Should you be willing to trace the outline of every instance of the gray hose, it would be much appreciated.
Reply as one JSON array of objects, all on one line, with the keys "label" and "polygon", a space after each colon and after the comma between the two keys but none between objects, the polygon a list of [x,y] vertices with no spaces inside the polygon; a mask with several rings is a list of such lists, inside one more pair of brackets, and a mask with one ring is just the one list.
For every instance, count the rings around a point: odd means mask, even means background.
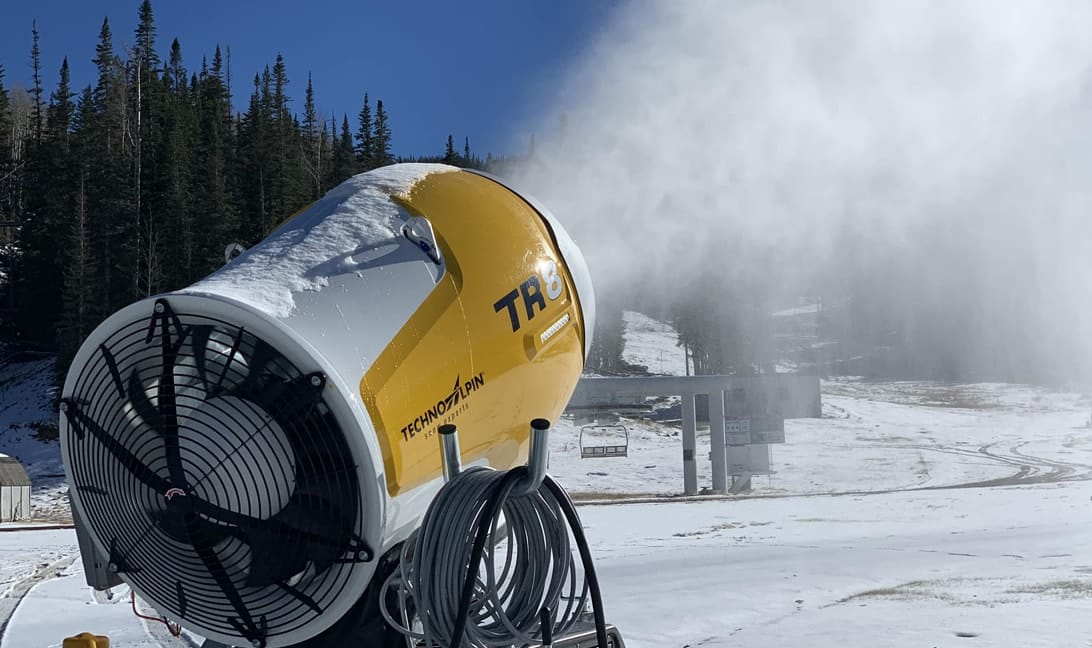
[{"label": "gray hose", "polygon": [[[420,528],[403,545],[400,567],[385,581],[380,600],[385,602],[393,590],[399,603],[396,620],[386,605],[379,606],[387,622],[407,636],[407,646],[421,640],[426,648],[449,648],[460,620],[456,618],[477,529],[483,515],[488,515],[490,498],[505,497],[500,513],[490,521],[490,531],[461,644],[478,648],[497,648],[539,643],[542,636],[542,610],[547,609],[552,619],[552,636],[563,635],[581,615],[588,597],[588,585],[583,573],[578,574],[565,517],[557,498],[544,486],[524,496],[509,496],[513,487],[497,492],[506,473],[480,467],[466,469],[442,488],[427,512]],[[414,612],[421,627],[410,628]]]}]

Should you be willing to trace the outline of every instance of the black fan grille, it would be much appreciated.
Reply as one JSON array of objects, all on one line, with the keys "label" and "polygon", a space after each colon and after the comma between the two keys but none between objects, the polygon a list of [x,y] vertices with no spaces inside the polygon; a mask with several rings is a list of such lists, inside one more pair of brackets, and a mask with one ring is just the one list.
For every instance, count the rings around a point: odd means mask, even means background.
[{"label": "black fan grille", "polygon": [[110,564],[162,610],[194,626],[264,645],[274,637],[303,630],[345,592],[354,566],[374,557],[364,542],[362,502],[351,451],[323,396],[325,377],[320,373],[305,373],[265,342],[233,324],[205,316],[174,313],[165,300],[158,300],[150,317],[118,327],[77,370],[72,392],[63,398],[69,475],[88,525],[109,551]]}]

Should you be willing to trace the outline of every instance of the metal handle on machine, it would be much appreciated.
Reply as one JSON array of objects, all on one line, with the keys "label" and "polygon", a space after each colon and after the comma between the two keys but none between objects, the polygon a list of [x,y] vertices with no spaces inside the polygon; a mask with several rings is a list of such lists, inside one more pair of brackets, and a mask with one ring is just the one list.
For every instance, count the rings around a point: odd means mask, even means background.
[{"label": "metal handle on machine", "polygon": [[439,427],[439,433],[442,455],[443,474],[445,482],[448,482],[455,478],[461,471],[461,455],[456,426],[453,424],[444,424]]},{"label": "metal handle on machine", "polygon": [[[549,461],[549,438],[550,422],[545,419],[535,419],[531,422],[530,447],[527,468],[527,476],[516,485],[512,492],[513,496],[524,496],[537,491],[545,478]],[[456,425],[444,424],[438,428],[441,447],[444,482],[449,482],[461,473],[461,454]]]},{"label": "metal handle on machine", "polygon": [[546,476],[549,460],[549,438],[550,422],[542,418],[531,421],[530,447],[527,467],[528,471],[527,478],[515,487],[512,494],[518,496],[528,495],[538,490]]}]

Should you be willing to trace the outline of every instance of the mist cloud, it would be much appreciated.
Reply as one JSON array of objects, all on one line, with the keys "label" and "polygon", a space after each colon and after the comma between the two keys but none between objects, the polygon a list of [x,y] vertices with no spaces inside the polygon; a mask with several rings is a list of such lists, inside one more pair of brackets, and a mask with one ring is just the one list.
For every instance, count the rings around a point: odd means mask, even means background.
[{"label": "mist cloud", "polygon": [[833,300],[849,294],[881,301],[905,335],[925,335],[961,354],[969,365],[1002,368],[994,374],[1021,375],[1020,366],[1066,367],[1069,378],[1092,366],[1086,331],[1092,299],[1092,5],[1079,2],[745,2],[692,0],[685,2],[635,2],[621,5],[596,45],[559,86],[557,105],[546,107],[534,123],[539,147],[521,171],[521,181],[563,220],[587,254],[597,286],[608,292],[640,286],[664,301],[712,273],[776,305],[803,294]]}]

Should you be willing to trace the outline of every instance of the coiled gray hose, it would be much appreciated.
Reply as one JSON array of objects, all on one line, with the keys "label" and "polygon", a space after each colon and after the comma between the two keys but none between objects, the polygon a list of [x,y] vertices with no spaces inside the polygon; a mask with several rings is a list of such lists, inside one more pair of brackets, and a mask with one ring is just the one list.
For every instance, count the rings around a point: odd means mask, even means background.
[{"label": "coiled gray hose", "polygon": [[[380,608],[386,621],[405,635],[409,644],[419,640],[428,648],[448,648],[461,630],[462,644],[482,648],[498,648],[538,643],[542,636],[541,610],[548,609],[553,637],[565,633],[581,615],[588,597],[588,584],[584,574],[578,574],[562,504],[545,485],[527,495],[511,495],[519,482],[508,473],[475,466],[462,472],[443,487],[427,512],[420,528],[403,545],[400,566],[385,582],[379,600],[386,603],[392,591],[399,602],[398,620],[384,604]],[[488,521],[489,530],[465,629],[460,629],[459,606],[479,527],[492,509],[498,512]],[[421,628],[410,628],[415,612]],[[499,497],[503,506],[489,506]]]}]

